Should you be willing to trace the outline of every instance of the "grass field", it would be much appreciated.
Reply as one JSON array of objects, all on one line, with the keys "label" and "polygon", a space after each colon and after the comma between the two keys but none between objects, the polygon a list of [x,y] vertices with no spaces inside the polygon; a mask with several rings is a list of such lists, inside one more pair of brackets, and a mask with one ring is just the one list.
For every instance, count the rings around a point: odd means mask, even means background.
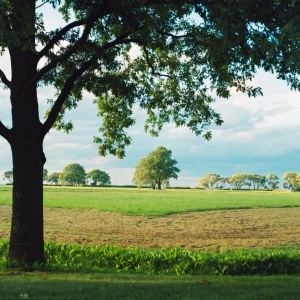
[{"label": "grass field", "polygon": [[97,274],[75,273],[70,274],[60,273],[34,273],[12,274],[8,276],[0,273],[0,299],[108,299],[135,299],[164,300],[168,299],[231,300],[247,300],[251,299],[276,300],[299,300],[299,277],[293,276],[279,276],[263,277],[259,276],[249,277],[244,276],[230,277],[176,276],[168,276],[109,274]]},{"label": "grass field", "polygon": [[[94,245],[117,244],[121,247],[169,248],[176,247],[198,250],[235,249],[239,248],[248,249],[264,248],[273,253],[271,249],[281,249],[283,260],[282,267],[291,261],[292,255],[299,255],[300,235],[300,194],[282,191],[271,192],[255,191],[155,190],[147,189],[123,189],[76,187],[45,187],[45,237],[50,240],[71,244]],[[5,269],[0,274],[0,299],[222,299],[300,299],[300,276],[221,276],[153,275],[142,273],[129,274],[106,271],[105,273],[83,270],[77,271],[59,271],[28,273]],[[0,186],[0,238],[8,238],[11,210],[11,186]],[[245,252],[241,258],[246,267],[253,258],[251,252]],[[76,256],[79,247],[71,245],[70,251]],[[64,261],[69,259],[62,259],[60,263],[64,269]],[[238,262],[233,266],[238,266],[242,262]],[[279,270],[282,264],[278,261]],[[185,269],[189,265],[182,264]]]},{"label": "grass field", "polygon": [[[300,193],[294,193],[283,191],[268,192],[264,191],[213,191],[197,190],[193,189],[189,190],[169,190],[135,189],[113,188],[65,187],[44,187],[44,207],[61,208],[94,209],[105,212],[114,212],[132,215],[150,215],[155,216],[194,211],[234,209],[261,207],[300,207]],[[0,186],[0,205],[11,205],[11,186]]]}]

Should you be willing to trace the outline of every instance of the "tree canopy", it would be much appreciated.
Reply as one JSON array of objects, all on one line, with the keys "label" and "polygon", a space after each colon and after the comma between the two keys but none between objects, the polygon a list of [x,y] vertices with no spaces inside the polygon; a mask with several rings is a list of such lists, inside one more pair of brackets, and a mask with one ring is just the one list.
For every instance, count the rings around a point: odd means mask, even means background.
[{"label": "tree canopy", "polygon": [[83,168],[80,164],[74,163],[66,166],[60,174],[59,177],[60,182],[64,185],[84,185],[85,183],[86,173],[84,167]]},{"label": "tree canopy", "polygon": [[59,180],[60,174],[59,172],[53,172],[47,176],[47,182],[51,183],[49,184],[53,184],[58,185],[59,184]]},{"label": "tree canopy", "polygon": [[133,179],[132,182],[138,186],[149,185],[153,188],[157,187],[157,188],[161,190],[162,184],[168,184],[170,178],[178,179],[177,173],[181,171],[176,167],[177,161],[174,159],[172,159],[172,151],[167,149],[163,146],[159,146],[153,151],[149,153],[147,157],[141,159],[139,163],[135,168]]},{"label": "tree canopy", "polygon": [[209,173],[203,177],[200,178],[198,182],[198,186],[202,188],[211,189],[222,189],[227,180],[228,179],[224,178],[217,174],[213,173]]},{"label": "tree canopy", "polygon": [[109,185],[111,184],[111,180],[109,175],[104,171],[102,171],[98,169],[93,169],[93,170],[87,173],[87,179],[90,179],[94,182],[91,184],[95,185],[99,184],[100,185]]},{"label": "tree canopy", "polygon": [[[278,77],[287,81],[293,89],[299,90],[299,44],[300,2],[293,0],[284,1],[276,0],[265,1],[259,0],[238,2],[234,0],[122,0],[118,1],[100,0],[0,0],[0,54],[10,58],[10,70],[0,69],[0,82],[11,93],[6,102],[11,104],[12,128],[0,120],[0,135],[7,140],[11,147],[13,160],[13,207],[9,257],[29,264],[45,262],[43,235],[43,214],[42,210],[43,196],[43,169],[46,159],[43,149],[43,139],[52,127],[69,132],[73,126],[71,121],[65,120],[65,111],[76,108],[83,97],[83,90],[93,95],[102,121],[98,136],[93,139],[99,146],[99,154],[104,155],[110,153],[123,158],[125,154],[125,148],[131,141],[125,130],[135,122],[132,113],[133,106],[138,105],[148,113],[144,129],[157,136],[164,123],[173,121],[176,126],[187,126],[197,135],[202,135],[207,139],[211,138],[209,127],[212,123],[222,125],[221,115],[212,109],[213,95],[227,99],[233,89],[254,96],[261,94],[261,89],[250,84],[258,67],[270,72],[277,72]],[[44,120],[40,120],[39,107],[41,100],[36,89],[51,85],[56,92],[48,100],[49,107]],[[66,24],[56,28],[45,28],[43,10],[58,10]]]},{"label": "tree canopy", "polygon": [[3,180],[8,180],[8,182],[12,184],[13,182],[13,171],[7,171],[5,172],[4,172],[3,176]]}]

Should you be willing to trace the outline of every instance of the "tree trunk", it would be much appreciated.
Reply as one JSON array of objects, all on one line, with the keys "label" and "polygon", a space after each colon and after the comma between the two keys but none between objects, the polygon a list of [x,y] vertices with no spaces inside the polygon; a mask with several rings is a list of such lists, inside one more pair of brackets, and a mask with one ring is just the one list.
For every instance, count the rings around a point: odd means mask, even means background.
[{"label": "tree trunk", "polygon": [[32,265],[35,263],[46,263],[44,252],[43,219],[43,166],[45,162],[45,158],[41,143],[29,141],[21,145],[13,142],[12,148],[13,160],[13,172],[14,176],[13,193],[12,218],[9,254],[9,259],[20,261],[28,265]]},{"label": "tree trunk", "polygon": [[[11,230],[9,252],[9,259],[25,263],[30,266],[36,263],[45,263],[43,229],[43,167],[46,160],[43,151],[43,141],[45,133],[39,118],[37,91],[36,83],[34,79],[37,68],[37,64],[36,55],[34,50],[34,38],[30,37],[28,40],[28,49],[18,46],[10,48],[12,76],[11,85],[12,127],[8,140],[12,149],[13,163],[13,176],[14,180],[13,189],[12,216]],[[35,1],[26,1],[31,4],[34,13],[34,5]],[[18,6],[18,14],[22,14],[19,10]],[[17,23],[15,26],[22,26]]]},{"label": "tree trunk", "polygon": [[158,181],[157,186],[158,184],[158,189],[161,190],[161,181]]}]

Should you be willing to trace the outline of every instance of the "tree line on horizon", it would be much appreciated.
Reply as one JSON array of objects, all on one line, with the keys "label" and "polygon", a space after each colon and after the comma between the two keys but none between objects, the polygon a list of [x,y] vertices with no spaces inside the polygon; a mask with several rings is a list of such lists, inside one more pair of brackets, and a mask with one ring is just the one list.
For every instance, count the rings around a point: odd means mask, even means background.
[{"label": "tree line on horizon", "polygon": [[[256,174],[244,174],[240,173],[234,174],[228,177],[223,177],[218,174],[212,173],[208,173],[208,174],[200,178],[198,182],[198,187],[202,188],[216,190],[229,189],[235,189],[239,190],[245,188],[256,190],[263,189],[274,190],[279,189],[279,177],[275,174],[268,174],[267,176]],[[283,188],[288,190],[295,191],[300,191],[300,174],[293,172],[288,172],[283,174],[282,179],[284,179]]]},{"label": "tree line on horizon", "polygon": [[[141,159],[139,163],[135,166],[135,170],[132,182],[138,187],[148,187],[160,189],[163,187],[169,187],[169,178],[177,179],[179,170],[176,166],[178,160],[172,159],[172,151],[167,149],[163,146],[159,146],[153,151],[149,153],[147,157]],[[258,190],[263,189],[274,190],[279,189],[279,177],[275,174],[268,174],[267,176],[256,174],[244,174],[240,173],[234,174],[228,177],[222,177],[221,175],[213,173],[209,173],[199,179],[197,188],[201,188],[213,190],[232,189],[249,189]],[[74,186],[85,185],[89,182],[91,186],[107,186],[111,185],[111,178],[106,172],[98,169],[94,169],[87,173],[82,165],[74,163],[66,166],[62,172],[53,172],[49,175],[47,169],[43,168],[43,181],[53,185],[69,185]],[[292,191],[300,191],[300,174],[293,172],[288,172],[283,174],[282,179],[284,179],[283,188]],[[9,184],[13,184],[13,171],[6,171],[3,175],[3,180],[7,180]]]},{"label": "tree line on horizon", "polygon": [[[73,163],[68,165],[60,172],[53,172],[49,174],[47,169],[43,168],[43,181],[53,185],[68,185],[75,186],[84,185],[89,181],[91,186],[102,185],[106,186],[111,184],[111,179],[109,175],[104,171],[98,169],[94,169],[86,173],[84,167],[77,163]],[[8,180],[9,184],[13,184],[13,171],[6,171],[3,176],[3,180]]]}]

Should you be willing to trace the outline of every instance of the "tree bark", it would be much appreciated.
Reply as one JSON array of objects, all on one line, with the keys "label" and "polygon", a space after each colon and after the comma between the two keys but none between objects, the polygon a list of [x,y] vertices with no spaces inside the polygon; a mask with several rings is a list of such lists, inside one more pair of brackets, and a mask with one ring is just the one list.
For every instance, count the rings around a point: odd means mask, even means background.
[{"label": "tree bark", "polygon": [[13,194],[12,217],[9,253],[9,259],[23,262],[29,266],[35,263],[46,263],[44,252],[43,219],[43,166],[45,162],[45,158],[41,143],[32,139],[20,144],[14,141],[12,145],[14,182],[13,187]]},{"label": "tree bark", "polygon": [[159,181],[157,182],[158,188],[160,191],[161,189],[161,181]]},{"label": "tree bark", "polygon": [[10,47],[11,67],[12,72],[11,81],[12,128],[8,140],[11,146],[13,161],[13,176],[14,180],[13,187],[12,217],[9,252],[9,259],[18,261],[31,266],[35,263],[45,263],[43,227],[43,167],[46,160],[43,150],[43,141],[45,133],[42,125],[39,119],[39,115],[36,83],[33,79],[37,70],[37,63],[36,54],[34,48],[34,38],[29,36],[26,49],[18,45]]}]

